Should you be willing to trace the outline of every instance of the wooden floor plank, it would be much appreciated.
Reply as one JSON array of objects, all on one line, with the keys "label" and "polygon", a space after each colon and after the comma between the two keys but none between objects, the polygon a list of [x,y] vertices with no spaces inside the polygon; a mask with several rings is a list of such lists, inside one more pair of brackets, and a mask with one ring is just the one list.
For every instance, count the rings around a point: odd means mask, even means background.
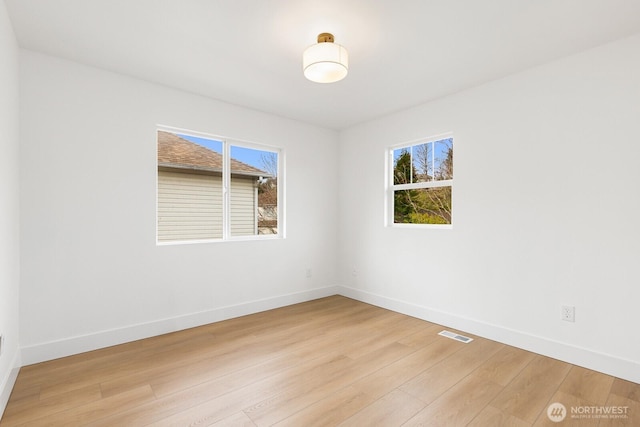
[{"label": "wooden floor plank", "polygon": [[489,426],[494,427],[530,427],[532,424],[504,412],[490,405],[481,410],[477,415],[468,425],[468,427],[485,427]]},{"label": "wooden floor plank", "polygon": [[10,425],[13,423],[18,424],[23,423],[70,409],[75,408],[90,402],[98,401],[102,398],[99,385],[95,384],[81,389],[69,391],[58,395],[40,399],[37,404],[38,412],[32,410],[34,402],[17,402],[6,409],[3,419]]},{"label": "wooden floor plank", "polygon": [[614,406],[627,408],[626,418],[566,420],[563,425],[640,425],[640,385],[474,336],[474,341],[465,344],[437,335],[443,329],[451,329],[343,297],[333,296],[56,360],[21,368],[0,426],[171,426],[201,425],[206,426],[368,426],[431,425],[510,426],[553,425],[545,411],[556,400],[568,409],[590,405],[594,407]]},{"label": "wooden floor plank", "polygon": [[505,346],[479,366],[475,374],[478,376],[494,382],[502,386],[508,385],[513,379],[517,375],[533,360],[535,354],[530,352],[513,347]]},{"label": "wooden floor plank", "polygon": [[94,419],[99,419],[129,408],[137,407],[154,399],[153,393],[150,387],[146,386],[118,395],[103,399],[98,400],[48,415],[38,410],[39,418],[32,418],[25,422],[14,424],[9,423],[6,425],[28,426],[32,427],[49,426],[86,426]]},{"label": "wooden floor plank", "polygon": [[310,427],[322,427],[335,426],[352,416],[378,399],[363,392],[359,387],[353,386],[349,386],[339,390],[333,394],[329,395],[297,412],[274,425],[280,427],[297,427],[301,426]]},{"label": "wooden floor plank", "polygon": [[561,421],[561,425],[573,426],[596,427],[600,424],[600,419],[590,418],[573,418],[571,412],[571,408],[576,407],[591,406],[595,404],[583,398],[559,391],[557,391],[549,400],[545,406],[545,408],[539,415],[536,421],[533,425],[536,427],[548,427],[557,426],[559,423],[558,418],[552,419],[553,415],[550,417],[547,411],[548,405],[555,403],[561,403],[564,407],[564,420]]},{"label": "wooden floor plank", "polygon": [[613,383],[611,389],[611,393],[617,396],[636,401],[640,403],[640,384],[632,383],[632,382],[616,378]]},{"label": "wooden floor plank", "polygon": [[478,375],[472,373],[440,396],[408,421],[404,426],[438,425],[447,426],[465,426],[502,390],[501,386]]},{"label": "wooden floor plank", "polygon": [[572,365],[542,356],[535,356],[533,360],[514,378],[490,404],[494,407],[529,423],[534,423],[543,410],[548,406],[550,398],[556,391],[569,372]]},{"label": "wooden floor plank", "polygon": [[398,342],[405,345],[417,347],[423,347],[428,344],[435,341],[439,340],[438,333],[444,329],[441,325],[434,324],[429,322],[424,322],[424,328],[417,331],[404,337],[399,338],[397,341]]},{"label": "wooden floor plank", "polygon": [[398,426],[402,425],[419,411],[426,406],[425,403],[409,395],[401,390],[396,389],[370,405],[366,407],[338,425],[343,427],[382,426]]},{"label": "wooden floor plank", "polygon": [[212,427],[256,427],[249,417],[243,412],[239,412],[210,425]]},{"label": "wooden floor plank", "polygon": [[333,394],[363,377],[379,369],[379,365],[385,365],[416,351],[410,347],[395,343],[391,343],[385,347],[378,349],[349,362],[344,368],[332,375],[325,375],[313,381],[296,381],[280,393],[276,398],[272,398],[267,402],[260,402],[252,408],[248,408],[244,410],[257,426],[270,426],[323,399]]},{"label": "wooden floor plank", "polygon": [[614,377],[577,366],[573,366],[560,386],[559,391],[580,398],[597,405],[604,405],[610,393],[612,385],[614,381]]},{"label": "wooden floor plank", "polygon": [[432,331],[432,335],[440,339],[433,341],[427,339],[423,348],[419,348],[405,356],[355,381],[351,385],[308,406],[278,424],[290,426],[309,425],[323,426],[328,425],[336,425],[350,417],[359,410],[388,394],[401,385],[421,372],[462,348],[461,344],[451,340],[443,339],[436,334],[440,329]]},{"label": "wooden floor plank", "polygon": [[161,422],[164,418],[177,420],[188,418],[192,407],[201,410],[200,406],[207,408],[214,415],[210,422],[215,422],[271,395],[275,394],[290,381],[302,378],[309,371],[328,363],[339,363],[348,360],[343,356],[337,356],[332,353],[323,354],[319,353],[316,357],[288,367],[281,371],[276,371],[265,369],[237,372],[228,376],[184,389],[176,389],[173,393],[129,411],[123,412],[107,419],[96,421],[95,426],[132,425],[145,425],[149,423]]},{"label": "wooden floor plank", "polygon": [[614,407],[618,409],[617,414],[612,414],[605,419],[601,419],[600,425],[601,427],[626,426],[640,426],[640,402],[622,397],[615,394],[611,394],[605,405],[608,407]]},{"label": "wooden floor plank", "polygon": [[434,401],[441,395],[458,382],[469,374],[503,347],[503,345],[489,340],[477,338],[469,344],[461,343],[456,343],[463,347],[463,348],[440,362],[401,386],[400,389],[428,404]]}]

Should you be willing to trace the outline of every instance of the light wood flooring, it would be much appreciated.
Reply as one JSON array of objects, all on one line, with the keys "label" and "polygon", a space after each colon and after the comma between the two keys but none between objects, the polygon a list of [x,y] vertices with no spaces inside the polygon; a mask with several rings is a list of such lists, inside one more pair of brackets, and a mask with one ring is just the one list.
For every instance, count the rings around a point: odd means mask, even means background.
[{"label": "light wood flooring", "polygon": [[[335,296],[160,336],[22,368],[0,426],[25,426],[323,426],[489,426],[574,425],[579,426],[640,425],[640,385],[478,337],[468,345],[437,335],[441,326],[342,297]],[[561,423],[552,423],[547,415],[547,407],[554,401],[567,407],[626,407],[628,419],[571,418],[571,414]]]}]

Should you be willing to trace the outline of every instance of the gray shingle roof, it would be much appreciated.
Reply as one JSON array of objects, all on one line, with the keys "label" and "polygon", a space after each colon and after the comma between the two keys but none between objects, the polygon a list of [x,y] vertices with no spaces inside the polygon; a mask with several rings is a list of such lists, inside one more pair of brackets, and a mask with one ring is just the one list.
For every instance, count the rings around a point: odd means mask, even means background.
[{"label": "gray shingle roof", "polygon": [[[222,172],[222,155],[203,146],[180,137],[173,133],[162,131],[158,131],[158,166],[216,172]],[[231,173],[244,175],[270,177],[269,173],[232,158],[231,161]]]}]

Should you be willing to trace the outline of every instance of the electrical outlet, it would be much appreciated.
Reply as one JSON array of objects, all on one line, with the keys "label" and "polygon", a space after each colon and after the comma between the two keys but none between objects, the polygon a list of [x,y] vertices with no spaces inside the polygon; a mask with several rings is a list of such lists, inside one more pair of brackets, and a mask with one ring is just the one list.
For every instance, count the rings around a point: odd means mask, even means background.
[{"label": "electrical outlet", "polygon": [[2,355],[4,344],[4,336],[2,335],[0,335],[0,356]]},{"label": "electrical outlet", "polygon": [[306,271],[306,276],[307,278],[311,278],[312,276],[312,270],[311,268],[307,268]]},{"label": "electrical outlet", "polygon": [[575,322],[575,307],[573,306],[562,306],[561,313],[561,319],[565,321],[571,322]]}]

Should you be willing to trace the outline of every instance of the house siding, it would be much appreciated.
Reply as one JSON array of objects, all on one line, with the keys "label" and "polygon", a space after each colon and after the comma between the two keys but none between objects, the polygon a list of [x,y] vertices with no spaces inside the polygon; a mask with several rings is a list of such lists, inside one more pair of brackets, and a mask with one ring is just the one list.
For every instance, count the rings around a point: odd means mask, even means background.
[{"label": "house siding", "polygon": [[[158,242],[185,240],[218,239],[223,238],[222,183],[221,176],[158,170]],[[256,199],[254,179],[232,177],[231,181],[230,204],[230,224],[232,236],[257,235]]]},{"label": "house siding", "polygon": [[231,177],[230,208],[231,216],[230,220],[231,236],[257,235],[257,197],[255,183],[255,179],[244,179]]},{"label": "house siding", "polygon": [[222,238],[222,181],[220,176],[207,175],[162,171],[158,171],[158,241],[210,239]]}]

